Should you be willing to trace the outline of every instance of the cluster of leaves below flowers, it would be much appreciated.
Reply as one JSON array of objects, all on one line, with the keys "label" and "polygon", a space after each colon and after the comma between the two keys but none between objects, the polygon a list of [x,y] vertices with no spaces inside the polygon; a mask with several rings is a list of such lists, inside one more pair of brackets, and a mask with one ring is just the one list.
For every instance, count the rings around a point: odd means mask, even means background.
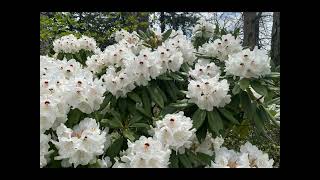
[{"label": "cluster of leaves below flowers", "polygon": [[[204,142],[208,135],[217,136],[226,136],[230,129],[235,129],[245,123],[252,123],[256,128],[259,134],[268,137],[264,129],[265,125],[271,122],[275,122],[274,118],[265,107],[265,103],[261,102],[261,98],[268,102],[273,100],[275,88],[273,84],[273,78],[279,78],[279,73],[268,73],[264,70],[254,72],[262,72],[263,77],[259,76],[250,76],[247,71],[251,68],[250,63],[244,72],[241,64],[233,65],[239,67],[225,73],[224,63],[212,63],[217,61],[216,57],[206,57],[198,51],[198,56],[206,59],[194,64],[196,57],[187,53],[194,50],[187,45],[181,46],[179,41],[186,41],[180,33],[170,30],[161,35],[149,30],[145,33],[140,31],[133,36],[123,31],[115,35],[120,47],[115,45],[102,52],[98,49],[94,50],[95,55],[91,56],[92,52],[81,51],[74,53],[60,53],[55,56],[59,59],[65,57],[69,59],[74,58],[94,73],[96,78],[100,78],[103,82],[109,79],[112,83],[112,78],[103,76],[107,71],[93,63],[97,57],[97,62],[110,69],[114,68],[114,74],[120,75],[123,58],[127,57],[113,59],[109,58],[115,55],[109,52],[119,53],[121,49],[127,51],[131,51],[131,57],[137,56],[141,61],[145,56],[143,49],[149,48],[149,53],[159,50],[160,55],[165,48],[160,49],[163,45],[182,53],[183,60],[176,70],[172,70],[170,66],[166,66],[169,70],[155,76],[151,79],[147,79],[147,83],[138,84],[123,94],[112,93],[111,88],[115,88],[111,84],[104,86],[107,90],[98,110],[94,111],[90,114],[86,114],[77,109],[71,110],[68,114],[67,127],[59,126],[63,129],[67,132],[71,132],[69,138],[89,138],[82,133],[87,129],[99,127],[105,128],[110,135],[110,143],[102,146],[103,151],[96,149],[94,158],[89,158],[79,165],[93,164],[89,167],[98,166],[108,167],[117,162],[122,150],[134,147],[130,143],[126,144],[125,140],[133,142],[143,137],[150,137],[150,127],[154,126],[167,115],[183,111],[185,116],[192,118],[192,128],[195,128],[195,139],[200,143]],[[214,156],[207,156],[203,153],[194,153],[187,148],[183,154],[170,153],[170,167],[203,167],[209,165]],[[191,90],[191,95],[187,90],[193,78],[200,78],[204,86],[209,84],[218,89],[210,91],[223,93],[217,99],[213,99],[212,103],[203,107],[198,102],[193,100],[189,101],[187,97],[198,97],[197,90]],[[40,158],[43,162],[43,156],[47,156],[53,151],[49,167],[58,162],[64,166],[68,166],[73,163],[67,155],[63,158],[69,158],[69,162],[62,162],[58,159],[63,159],[59,150],[60,158],[53,160],[53,157],[57,155],[58,151],[51,143],[50,149],[46,144],[49,138],[42,138],[43,152]],[[246,50],[234,56],[234,62],[243,61],[243,57],[247,58],[257,57],[255,51],[251,52]],[[94,119],[97,125],[84,125],[83,129],[75,128],[72,132],[71,127],[77,124],[86,117]],[[203,81],[199,73],[203,67],[211,66],[206,71],[210,73],[208,81]],[[53,140],[57,136],[55,131],[49,130],[45,134],[51,133]],[[107,54],[105,58],[98,58],[102,54]],[[105,61],[113,60],[111,64],[105,63]],[[140,69],[127,69],[135,72]],[[99,137],[102,132],[95,132]],[[147,146],[144,141],[142,148]],[[132,154],[130,149],[126,154]],[[219,85],[223,81],[220,91]],[[233,39],[227,35],[227,39]],[[263,55],[259,59],[265,59]],[[129,62],[135,62],[134,58]],[[198,96],[202,96],[201,90]],[[210,110],[204,107],[210,106]],[[222,103],[221,98],[226,100]],[[244,75],[246,77],[235,77]]]}]

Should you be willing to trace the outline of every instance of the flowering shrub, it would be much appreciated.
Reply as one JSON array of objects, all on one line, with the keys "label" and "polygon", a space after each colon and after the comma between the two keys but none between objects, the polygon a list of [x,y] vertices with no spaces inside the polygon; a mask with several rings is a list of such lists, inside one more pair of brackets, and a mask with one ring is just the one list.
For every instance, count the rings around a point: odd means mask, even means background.
[{"label": "flowering shrub", "polygon": [[243,48],[235,34],[219,34],[219,29],[209,22],[200,20],[194,28],[191,41],[180,31],[169,30],[163,33],[157,33],[151,30],[130,33],[124,30],[116,32],[114,36],[116,44],[108,46],[103,50],[98,48],[94,39],[86,36],[78,38],[72,35],[63,36],[53,42],[53,50],[57,53],[52,57],[40,56],[40,167],[64,167],[163,168],[167,167],[254,168],[272,168],[274,161],[250,142],[240,146],[240,151],[222,147],[225,138],[231,130],[235,132],[245,122],[250,122],[260,136],[268,138],[265,128],[266,124],[274,123],[279,127],[280,107],[273,102],[277,99],[275,95],[278,90],[273,83],[281,75],[270,71],[270,59],[265,51],[256,48],[252,50]]}]

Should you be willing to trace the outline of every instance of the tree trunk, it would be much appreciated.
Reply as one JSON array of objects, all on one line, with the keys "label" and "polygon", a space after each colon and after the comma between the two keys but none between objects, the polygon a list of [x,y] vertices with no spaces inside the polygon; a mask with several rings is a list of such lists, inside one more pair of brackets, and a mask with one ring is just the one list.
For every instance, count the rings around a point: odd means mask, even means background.
[{"label": "tree trunk", "polygon": [[271,58],[277,68],[278,65],[280,65],[280,12],[274,12],[273,15],[273,24],[272,31],[271,54]]},{"label": "tree trunk", "polygon": [[164,12],[160,12],[160,17],[159,17],[161,32],[163,33],[165,29],[165,19]]},{"label": "tree trunk", "polygon": [[259,21],[261,14],[260,12],[257,16],[257,13],[255,12],[245,12],[243,13],[244,17],[244,25],[243,29],[244,33],[244,38],[243,45],[246,46],[247,46],[252,50],[254,47],[259,45]]}]

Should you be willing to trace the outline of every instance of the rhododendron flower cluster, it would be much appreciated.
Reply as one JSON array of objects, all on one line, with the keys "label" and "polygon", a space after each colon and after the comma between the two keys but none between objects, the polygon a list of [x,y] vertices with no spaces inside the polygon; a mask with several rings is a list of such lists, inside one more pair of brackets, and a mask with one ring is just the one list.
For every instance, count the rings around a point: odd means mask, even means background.
[{"label": "rhododendron flower cluster", "polygon": [[95,119],[86,118],[77,125],[72,129],[68,128],[62,123],[57,129],[58,141],[52,141],[58,149],[59,155],[54,158],[57,160],[64,160],[66,164],[73,164],[75,168],[79,165],[86,165],[89,163],[96,163],[96,156],[100,155],[104,153],[105,144],[107,136],[105,131],[101,131],[99,128],[99,124],[97,124]]},{"label": "rhododendron flower cluster", "polygon": [[[203,167],[218,168],[273,168],[274,160],[249,142],[241,146],[239,152],[223,146],[224,128],[234,128],[249,117],[245,102],[252,102],[258,98],[256,111],[264,113],[264,105],[270,105],[264,102],[272,98],[264,96],[272,90],[265,85],[271,82],[270,58],[264,50],[256,49],[243,49],[239,38],[229,34],[219,36],[213,23],[200,19],[193,29],[192,40],[198,39],[196,45],[180,30],[169,30],[162,32],[130,32],[123,29],[115,32],[113,36],[116,43],[100,49],[93,38],[85,36],[77,37],[71,34],[61,37],[53,42],[54,55],[40,56],[40,168],[51,167],[58,162],[60,167],[131,168]],[[272,111],[276,118],[280,117],[279,105],[274,104],[265,109]],[[234,98],[239,93],[241,103]],[[260,78],[269,78],[266,82],[262,82]]]},{"label": "rhododendron flower cluster", "polygon": [[235,150],[230,150],[224,147],[217,149],[215,153],[215,161],[211,164],[210,168],[272,168],[273,163],[274,161],[273,159],[269,159],[268,154],[264,153],[255,146],[250,143],[251,142],[246,142],[245,144],[240,147],[240,152],[236,152]]},{"label": "rhododendron flower cluster", "polygon": [[70,35],[64,36],[59,39],[56,39],[53,43],[53,50],[58,53],[60,52],[67,53],[76,53],[83,49],[83,50],[94,51],[96,50],[96,41],[92,38],[83,35],[82,37],[78,39],[78,38],[71,34]]},{"label": "rhododendron flower cluster", "polygon": [[228,61],[226,61],[226,66],[225,71],[229,74],[242,77],[245,78],[257,78],[263,76],[267,74],[270,74],[271,70],[269,69],[271,68],[270,63],[270,59],[267,54],[266,51],[258,49],[256,46],[251,52],[250,49],[245,49],[235,54],[230,55]]}]

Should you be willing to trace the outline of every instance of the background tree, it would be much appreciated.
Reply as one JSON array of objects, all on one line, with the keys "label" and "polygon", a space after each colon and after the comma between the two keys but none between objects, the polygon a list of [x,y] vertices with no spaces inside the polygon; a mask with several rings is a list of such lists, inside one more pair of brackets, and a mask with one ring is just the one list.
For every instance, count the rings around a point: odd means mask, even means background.
[{"label": "background tree", "polygon": [[262,13],[260,11],[259,13],[255,12],[244,12],[243,15],[244,19],[244,23],[243,30],[244,34],[243,45],[246,46],[250,47],[250,49],[252,49],[256,46],[260,47],[259,46],[259,21]]},{"label": "background tree", "polygon": [[274,12],[273,17],[272,35],[271,50],[271,58],[277,68],[278,65],[280,65],[280,12]]}]

